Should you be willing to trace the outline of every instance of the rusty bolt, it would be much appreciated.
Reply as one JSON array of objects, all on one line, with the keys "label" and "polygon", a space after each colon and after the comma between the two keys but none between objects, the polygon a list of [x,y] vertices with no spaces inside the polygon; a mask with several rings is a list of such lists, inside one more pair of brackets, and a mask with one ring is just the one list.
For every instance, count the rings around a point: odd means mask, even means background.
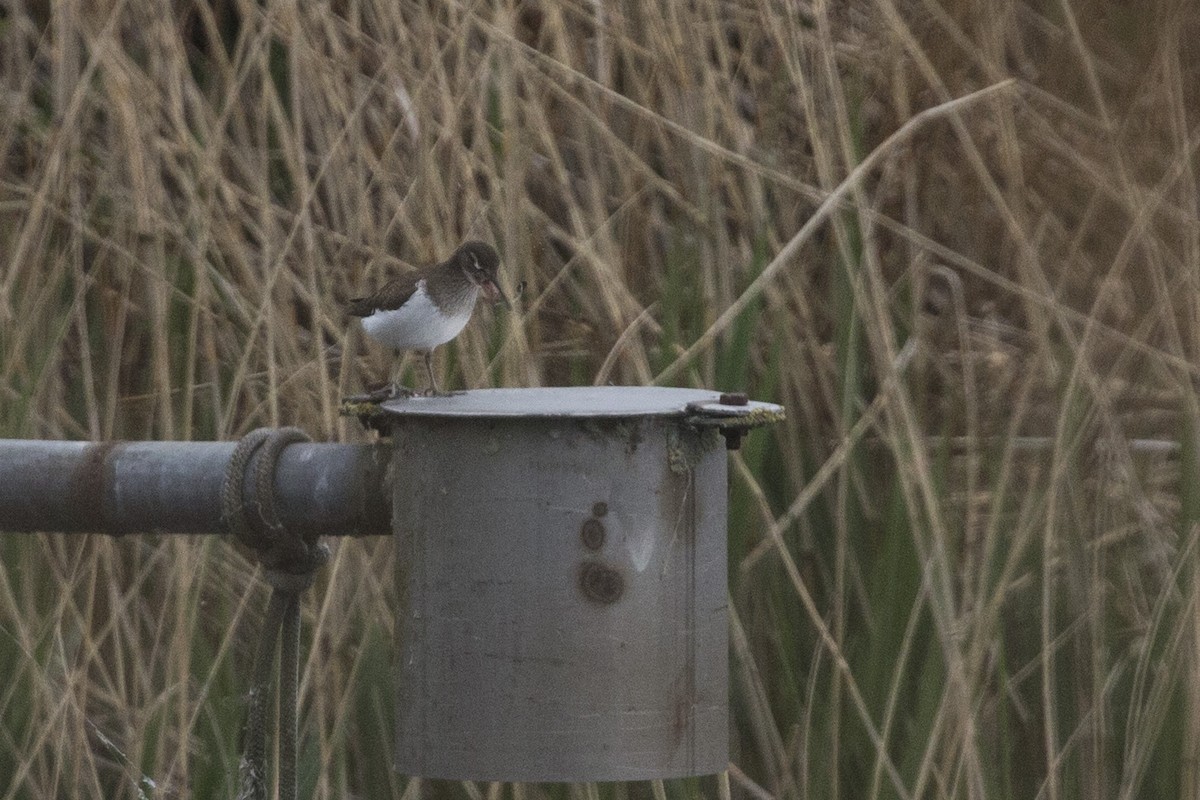
[{"label": "rusty bolt", "polygon": [[579,582],[581,590],[588,599],[598,603],[609,604],[617,602],[623,593],[624,587],[624,581],[620,573],[615,569],[599,562],[587,561],[582,564],[579,573]]},{"label": "rusty bolt", "polygon": [[580,533],[583,544],[588,548],[592,550],[599,550],[604,544],[606,533],[604,525],[598,519],[590,518],[583,523]]},{"label": "rusty bolt", "polygon": [[748,405],[749,401],[748,395],[743,392],[734,392],[732,393],[722,393],[719,398],[718,402],[723,405],[734,406],[744,406]]}]

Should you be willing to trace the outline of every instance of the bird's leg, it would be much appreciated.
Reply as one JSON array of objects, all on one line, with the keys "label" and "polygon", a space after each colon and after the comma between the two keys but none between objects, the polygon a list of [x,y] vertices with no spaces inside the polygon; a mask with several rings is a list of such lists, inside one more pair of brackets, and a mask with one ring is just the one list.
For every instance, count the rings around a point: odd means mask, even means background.
[{"label": "bird's leg", "polygon": [[402,362],[402,354],[400,350],[395,350],[390,375],[390,381],[394,395],[400,388],[400,373]]},{"label": "bird's leg", "polygon": [[441,394],[436,382],[432,368],[432,348],[424,352],[424,361],[428,374],[431,390],[433,395],[437,395]]},{"label": "bird's leg", "polygon": [[403,362],[402,351],[396,349],[391,375],[391,379],[389,389],[391,398],[412,397],[413,391],[402,386],[400,382]]}]

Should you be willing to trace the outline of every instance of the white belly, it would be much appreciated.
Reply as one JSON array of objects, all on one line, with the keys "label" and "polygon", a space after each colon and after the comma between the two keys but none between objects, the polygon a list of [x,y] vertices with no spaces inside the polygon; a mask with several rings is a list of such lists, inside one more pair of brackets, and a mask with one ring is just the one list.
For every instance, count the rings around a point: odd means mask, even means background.
[{"label": "white belly", "polygon": [[470,318],[473,304],[457,315],[448,316],[439,311],[425,293],[423,280],[417,290],[400,309],[392,310],[379,310],[362,320],[363,329],[370,336],[385,345],[398,349],[428,350],[449,341],[459,334]]}]

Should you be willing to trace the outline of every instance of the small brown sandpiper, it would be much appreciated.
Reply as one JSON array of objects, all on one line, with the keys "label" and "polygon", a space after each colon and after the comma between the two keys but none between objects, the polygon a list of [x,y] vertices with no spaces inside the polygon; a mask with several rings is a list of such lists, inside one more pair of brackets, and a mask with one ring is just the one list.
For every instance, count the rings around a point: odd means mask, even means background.
[{"label": "small brown sandpiper", "polygon": [[431,363],[432,349],[451,340],[461,332],[473,313],[480,291],[492,302],[499,300],[511,309],[511,303],[497,281],[500,259],[492,245],[478,241],[468,241],[457,248],[446,261],[399,277],[387,283],[371,295],[350,300],[348,308],[349,315],[361,317],[364,331],[380,343],[396,349],[422,351],[432,392],[439,394]]}]

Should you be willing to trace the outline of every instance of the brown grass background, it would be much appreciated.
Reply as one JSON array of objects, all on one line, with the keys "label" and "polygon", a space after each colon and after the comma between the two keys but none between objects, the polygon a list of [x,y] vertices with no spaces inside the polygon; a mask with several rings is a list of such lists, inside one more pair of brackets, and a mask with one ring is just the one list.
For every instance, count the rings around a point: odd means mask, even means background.
[{"label": "brown grass background", "polygon": [[[736,389],[788,406],[789,418],[734,456],[731,559],[736,721],[733,767],[720,779],[645,787],[511,787],[409,783],[388,770],[390,543],[344,541],[305,610],[312,652],[303,681],[310,796],[515,796],[1046,797],[1195,796],[1200,741],[1193,493],[1190,484],[1200,332],[1200,225],[1196,157],[1200,141],[1200,9],[1185,0],[844,0],[382,2],[70,0],[0,3],[0,432],[16,439],[231,439],[259,425],[297,424],[324,441],[365,437],[337,412],[340,397],[386,379],[392,357],[359,337],[340,304],[400,268],[438,261],[468,236],[497,243],[508,287],[527,284],[518,314],[484,311],[435,362],[444,382],[460,387],[654,383]],[[229,796],[249,635],[265,598],[252,566],[224,540],[61,538],[0,536],[0,789],[0,798]]]}]

